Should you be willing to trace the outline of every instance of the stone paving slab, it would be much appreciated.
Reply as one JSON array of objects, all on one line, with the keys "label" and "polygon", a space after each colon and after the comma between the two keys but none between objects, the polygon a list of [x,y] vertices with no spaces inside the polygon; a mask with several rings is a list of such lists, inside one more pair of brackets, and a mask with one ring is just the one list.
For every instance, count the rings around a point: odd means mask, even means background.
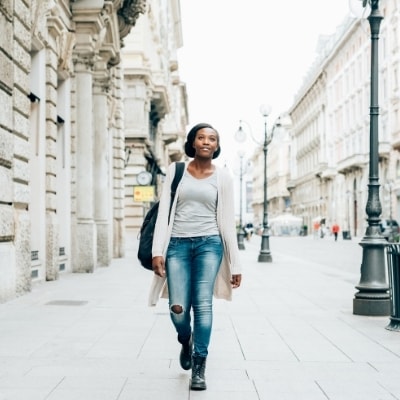
[{"label": "stone paving slab", "polygon": [[[65,274],[57,281],[36,285],[30,293],[0,306],[0,400],[141,400],[161,398],[165,400],[221,399],[234,400],[306,399],[355,400],[400,399],[400,333],[386,330],[389,318],[352,315],[352,301],[359,278],[357,261],[360,251],[356,242],[331,242],[306,238],[271,238],[273,263],[257,263],[260,239],[254,236],[241,253],[244,267],[243,286],[234,292],[234,302],[215,301],[214,327],[207,365],[207,392],[193,392],[189,390],[190,372],[180,369],[178,358],[180,348],[170,321],[166,299],[150,309],[146,304],[152,274],[140,267],[135,257],[135,239],[129,238],[126,258],[113,261],[112,266],[98,269],[92,274]],[[337,266],[329,252],[340,254],[341,264]]]}]

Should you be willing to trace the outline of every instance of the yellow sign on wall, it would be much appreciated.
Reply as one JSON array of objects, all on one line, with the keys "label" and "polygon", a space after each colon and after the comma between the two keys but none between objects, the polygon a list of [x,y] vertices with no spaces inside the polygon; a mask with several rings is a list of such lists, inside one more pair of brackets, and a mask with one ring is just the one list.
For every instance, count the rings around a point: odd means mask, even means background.
[{"label": "yellow sign on wall", "polygon": [[151,202],[155,201],[155,193],[154,186],[134,186],[133,189],[133,198],[135,202]]}]

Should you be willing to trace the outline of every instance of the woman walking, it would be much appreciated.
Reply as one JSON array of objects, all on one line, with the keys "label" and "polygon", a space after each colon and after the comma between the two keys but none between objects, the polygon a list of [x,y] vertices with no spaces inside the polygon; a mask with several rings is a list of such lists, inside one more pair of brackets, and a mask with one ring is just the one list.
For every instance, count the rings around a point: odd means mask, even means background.
[{"label": "woman walking", "polygon": [[199,123],[189,131],[185,144],[185,154],[193,160],[186,162],[184,174],[178,186],[169,218],[171,191],[171,185],[175,172],[175,162],[169,166],[161,195],[158,216],[154,234],[152,253],[152,266],[155,274],[150,295],[150,304],[155,305],[160,295],[169,298],[170,317],[177,333],[177,340],[181,344],[180,359],[181,367],[186,370],[192,369],[191,390],[206,390],[205,369],[212,329],[213,311],[213,296],[231,301],[233,288],[239,287],[241,283],[241,272],[236,234],[232,178],[225,168],[217,167],[211,162],[221,153],[219,133],[209,124]]}]

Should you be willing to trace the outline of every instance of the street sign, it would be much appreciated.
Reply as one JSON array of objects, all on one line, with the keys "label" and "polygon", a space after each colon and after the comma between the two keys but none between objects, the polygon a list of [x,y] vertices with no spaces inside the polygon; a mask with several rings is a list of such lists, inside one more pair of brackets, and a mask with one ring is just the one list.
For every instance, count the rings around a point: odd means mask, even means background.
[{"label": "street sign", "polygon": [[133,189],[133,198],[135,202],[154,202],[155,200],[155,190],[154,186],[134,186]]}]

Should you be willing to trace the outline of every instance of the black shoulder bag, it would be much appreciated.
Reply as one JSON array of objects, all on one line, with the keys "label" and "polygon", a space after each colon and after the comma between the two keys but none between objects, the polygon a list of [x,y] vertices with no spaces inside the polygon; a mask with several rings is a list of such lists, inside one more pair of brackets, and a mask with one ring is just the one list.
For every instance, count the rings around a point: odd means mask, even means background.
[{"label": "black shoulder bag", "polygon": [[[140,230],[139,239],[138,258],[141,264],[145,269],[152,270],[152,249],[154,230],[158,214],[159,202],[158,200],[150,209],[147,213],[145,217]],[[176,165],[175,175],[171,185],[171,195],[169,213],[168,220],[169,222],[172,207],[177,187],[183,175],[185,164],[184,162],[177,162]]]}]

